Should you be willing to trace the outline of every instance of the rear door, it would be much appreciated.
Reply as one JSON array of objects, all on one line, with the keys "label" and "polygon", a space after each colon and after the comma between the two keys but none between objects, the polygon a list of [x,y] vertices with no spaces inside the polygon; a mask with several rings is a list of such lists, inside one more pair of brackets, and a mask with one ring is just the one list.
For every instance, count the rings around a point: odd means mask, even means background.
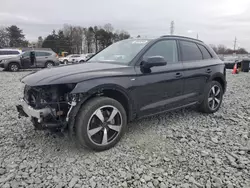
[{"label": "rear door", "polygon": [[50,57],[52,54],[48,52],[36,51],[36,66],[39,67],[43,67],[41,68],[45,67],[46,62],[50,59]]},{"label": "rear door", "polygon": [[181,56],[184,68],[184,94],[191,96],[186,100],[186,103],[190,103],[198,101],[202,95],[204,91],[204,90],[207,80],[213,71],[213,69],[211,66],[211,61],[212,57],[210,53],[208,51],[205,46],[200,43],[191,41],[179,40],[179,43],[181,52]]}]

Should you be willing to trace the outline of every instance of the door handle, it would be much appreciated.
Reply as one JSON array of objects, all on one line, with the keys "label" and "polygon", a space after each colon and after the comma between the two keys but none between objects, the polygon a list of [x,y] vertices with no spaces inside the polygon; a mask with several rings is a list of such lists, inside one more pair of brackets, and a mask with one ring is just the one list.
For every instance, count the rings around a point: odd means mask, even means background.
[{"label": "door handle", "polygon": [[44,57],[47,58],[49,57]]},{"label": "door handle", "polygon": [[182,74],[178,72],[177,74],[176,72],[176,78],[178,78],[182,77]]},{"label": "door handle", "polygon": [[207,73],[211,73],[213,71],[211,69],[207,69],[206,72]]}]

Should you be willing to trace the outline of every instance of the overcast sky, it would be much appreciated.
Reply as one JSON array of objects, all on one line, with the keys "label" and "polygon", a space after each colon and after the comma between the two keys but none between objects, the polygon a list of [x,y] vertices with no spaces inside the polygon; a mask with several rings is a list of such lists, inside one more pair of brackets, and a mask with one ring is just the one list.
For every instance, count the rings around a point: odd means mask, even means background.
[{"label": "overcast sky", "polygon": [[210,44],[224,44],[229,47],[233,48],[233,41],[235,36],[237,36],[238,42],[238,47],[246,47],[250,52],[250,0],[69,0],[43,0],[41,1],[27,0],[22,1],[18,0],[1,0],[0,13],[0,26],[6,26],[15,24],[23,30],[28,40],[35,41],[39,35],[45,36],[51,33],[52,29],[59,29],[66,23],[76,25],[80,25],[86,27],[92,25],[102,25],[106,23],[111,23],[115,29],[122,29],[126,30],[133,36],[139,35],[149,37],[157,37],[157,36],[170,33],[170,23],[173,19],[175,23],[175,34],[196,37],[198,33],[200,39]]}]

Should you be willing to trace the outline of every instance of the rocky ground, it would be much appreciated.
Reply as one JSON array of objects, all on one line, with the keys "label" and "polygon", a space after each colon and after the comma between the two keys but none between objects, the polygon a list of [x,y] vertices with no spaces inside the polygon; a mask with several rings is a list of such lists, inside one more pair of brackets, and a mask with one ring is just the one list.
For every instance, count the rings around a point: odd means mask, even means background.
[{"label": "rocky ground", "polygon": [[131,123],[128,132],[116,147],[104,152],[94,152],[76,147],[67,134],[57,134],[45,131],[35,131],[28,119],[18,119],[15,107],[22,92],[22,85],[18,80],[23,76],[29,73],[23,71],[18,73],[0,72],[0,181],[0,187],[4,188],[15,187],[106,187],[156,187],[163,188],[167,187],[200,188],[241,187],[250,188],[250,182],[250,94],[250,73],[241,73],[233,76],[229,71],[227,76],[228,86],[221,109],[217,113],[210,115],[201,114],[191,108],[163,114]]}]

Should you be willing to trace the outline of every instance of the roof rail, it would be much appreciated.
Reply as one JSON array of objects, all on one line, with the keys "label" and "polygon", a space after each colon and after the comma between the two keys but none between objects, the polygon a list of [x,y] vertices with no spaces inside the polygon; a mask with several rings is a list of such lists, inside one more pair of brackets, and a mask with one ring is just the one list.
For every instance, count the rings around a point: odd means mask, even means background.
[{"label": "roof rail", "polygon": [[204,42],[202,41],[201,40],[189,37],[182,36],[174,35],[164,35],[159,38],[170,37],[177,37],[182,38],[186,39],[184,38],[198,41],[200,42]]}]

